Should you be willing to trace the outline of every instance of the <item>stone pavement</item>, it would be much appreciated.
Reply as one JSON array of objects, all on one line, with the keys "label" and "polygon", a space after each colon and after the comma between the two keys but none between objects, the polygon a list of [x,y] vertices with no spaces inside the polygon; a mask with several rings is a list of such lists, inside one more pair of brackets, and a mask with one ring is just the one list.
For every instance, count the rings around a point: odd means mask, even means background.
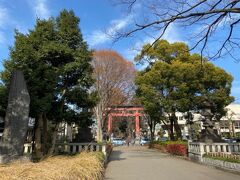
[{"label": "stone pavement", "polygon": [[112,155],[111,153],[110,161],[107,167],[105,175],[105,180],[240,180],[240,175],[217,169],[213,167],[206,166],[182,159],[163,154],[157,151],[146,147],[136,146],[131,146],[129,147],[124,146],[120,147],[114,147]]}]

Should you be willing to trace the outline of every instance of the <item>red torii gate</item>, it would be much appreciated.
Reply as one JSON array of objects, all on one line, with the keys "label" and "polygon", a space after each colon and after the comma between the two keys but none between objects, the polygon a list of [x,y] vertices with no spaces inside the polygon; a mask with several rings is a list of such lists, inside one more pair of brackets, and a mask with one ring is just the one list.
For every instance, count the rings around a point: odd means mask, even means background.
[{"label": "red torii gate", "polygon": [[139,136],[140,134],[140,116],[144,116],[144,112],[143,114],[144,108],[140,106],[118,106],[114,107],[108,108],[109,111],[108,116],[108,133],[111,134],[112,134],[112,125],[113,117],[135,117],[135,128],[136,136]]}]

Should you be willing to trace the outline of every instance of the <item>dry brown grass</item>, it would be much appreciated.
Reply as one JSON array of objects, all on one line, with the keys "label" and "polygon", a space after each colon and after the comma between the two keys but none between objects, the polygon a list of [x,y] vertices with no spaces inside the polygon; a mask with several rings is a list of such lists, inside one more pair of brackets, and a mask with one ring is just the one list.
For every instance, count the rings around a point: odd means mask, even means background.
[{"label": "dry brown grass", "polygon": [[103,175],[103,169],[104,171],[103,165],[99,157],[102,155],[98,153],[86,153],[84,152],[80,154],[73,156],[58,156],[52,157],[38,163],[25,162],[25,163],[16,162],[8,165],[0,165],[0,179],[3,180],[44,180],[98,180],[102,179]]}]

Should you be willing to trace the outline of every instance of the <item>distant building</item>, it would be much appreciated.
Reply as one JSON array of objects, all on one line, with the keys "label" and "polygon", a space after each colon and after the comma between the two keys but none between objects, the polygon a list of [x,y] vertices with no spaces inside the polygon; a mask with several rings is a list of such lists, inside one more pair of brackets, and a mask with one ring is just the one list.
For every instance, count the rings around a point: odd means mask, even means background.
[{"label": "distant building", "polygon": [[[235,137],[240,137],[240,104],[231,104],[226,107],[227,112],[226,116],[222,117],[220,121],[215,123],[215,128],[221,136],[226,138]],[[195,135],[199,133],[203,127],[202,128],[201,115],[197,113],[193,113],[193,120],[194,124],[192,125],[191,130],[193,132],[190,132],[190,126],[191,125],[187,124],[187,120],[184,118],[184,114],[180,112],[176,112],[176,116],[178,120],[178,123],[182,131],[182,135],[183,139],[189,139],[190,133],[194,133]],[[169,137],[166,125],[162,124],[157,124],[155,129],[155,135],[158,137],[159,132],[161,132],[163,137]]]},{"label": "distant building", "polygon": [[218,125],[219,125],[219,132],[220,132],[222,136],[227,137],[240,137],[240,104],[230,104],[230,105],[226,107],[227,112],[226,116],[224,116],[221,120]]}]

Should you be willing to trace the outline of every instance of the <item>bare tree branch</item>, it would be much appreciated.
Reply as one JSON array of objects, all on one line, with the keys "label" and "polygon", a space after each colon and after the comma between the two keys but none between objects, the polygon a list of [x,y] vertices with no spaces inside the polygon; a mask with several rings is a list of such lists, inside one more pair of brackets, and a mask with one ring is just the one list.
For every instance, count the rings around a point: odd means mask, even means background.
[{"label": "bare tree branch", "polygon": [[240,0],[202,0],[198,1],[176,0],[167,1],[161,0],[150,0],[145,3],[145,1],[137,0],[120,0],[120,5],[122,1],[123,3],[129,7],[133,8],[133,6],[140,3],[145,9],[149,15],[149,19],[145,22],[137,22],[131,26],[125,31],[116,33],[116,39],[125,38],[143,31],[152,32],[153,29],[160,31],[160,33],[154,38],[155,40],[153,44],[157,42],[159,39],[163,38],[169,28],[171,24],[175,24],[187,27],[199,25],[200,27],[204,25],[204,29],[198,34],[198,38],[194,40],[195,42],[190,49],[192,50],[198,48],[196,47],[201,47],[200,50],[202,56],[204,56],[205,51],[212,42],[212,37],[216,36],[216,32],[221,28],[225,30],[229,28],[227,35],[224,30],[224,34],[228,36],[224,36],[218,40],[223,42],[218,43],[218,48],[214,54],[209,56],[211,58],[221,57],[224,54],[223,51],[229,53],[234,51],[234,47],[232,45],[240,44],[240,40],[235,38],[233,33],[240,21]]}]

